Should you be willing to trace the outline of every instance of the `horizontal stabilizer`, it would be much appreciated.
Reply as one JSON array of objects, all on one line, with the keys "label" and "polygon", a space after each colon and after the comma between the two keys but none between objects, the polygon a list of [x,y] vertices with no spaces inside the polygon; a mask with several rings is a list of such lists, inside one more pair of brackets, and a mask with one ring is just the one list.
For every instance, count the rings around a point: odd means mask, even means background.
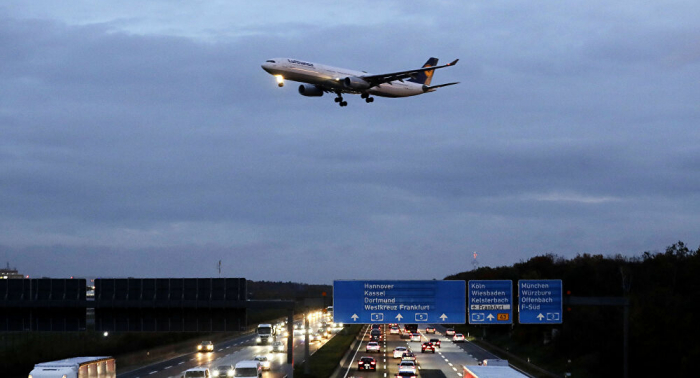
[{"label": "horizontal stabilizer", "polygon": [[459,84],[459,82],[451,82],[453,83],[449,83],[431,86],[424,85],[423,87],[423,91],[426,92],[434,91],[435,89],[452,85]]}]

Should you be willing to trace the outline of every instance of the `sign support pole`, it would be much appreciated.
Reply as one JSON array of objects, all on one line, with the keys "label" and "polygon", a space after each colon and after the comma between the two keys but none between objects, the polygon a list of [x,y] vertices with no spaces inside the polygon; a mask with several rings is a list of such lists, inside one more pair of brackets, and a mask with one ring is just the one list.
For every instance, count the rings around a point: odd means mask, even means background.
[{"label": "sign support pole", "polygon": [[309,324],[308,313],[305,313],[304,316],[305,322],[304,320],[305,328],[305,347],[304,370],[304,374],[306,375],[310,374],[310,366],[309,359],[310,355],[309,346],[309,331],[310,333]]}]

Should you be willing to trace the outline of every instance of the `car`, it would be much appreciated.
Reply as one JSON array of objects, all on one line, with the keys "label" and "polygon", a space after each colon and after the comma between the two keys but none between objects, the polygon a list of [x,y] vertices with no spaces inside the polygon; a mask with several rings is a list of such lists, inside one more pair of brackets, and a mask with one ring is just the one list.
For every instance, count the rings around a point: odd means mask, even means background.
[{"label": "car", "polygon": [[415,361],[403,360],[398,364],[399,370],[397,371],[401,372],[405,372],[416,373],[416,365]]},{"label": "car", "polygon": [[433,346],[440,348],[441,346],[441,341],[439,339],[435,338],[431,338],[430,341]]},{"label": "car", "polygon": [[370,333],[370,340],[375,341],[381,341],[382,337],[381,331],[378,329],[372,329]]},{"label": "car", "polygon": [[371,330],[375,330],[375,329],[380,331],[381,333],[381,325],[377,324],[372,324],[371,326]]},{"label": "car", "polygon": [[416,361],[416,355],[410,351],[408,352],[403,353],[402,357],[402,361]]},{"label": "car", "polygon": [[208,368],[200,367],[195,367],[197,368],[192,368],[185,371],[182,375],[183,378],[210,378],[210,371]]},{"label": "car", "polygon": [[434,327],[430,326],[426,327],[426,333],[429,334],[435,334],[436,331]]},{"label": "car", "polygon": [[402,358],[403,354],[407,352],[409,352],[408,348],[400,346],[398,347],[396,347],[393,351],[393,358]]},{"label": "car", "polygon": [[285,344],[280,341],[276,341],[272,343],[270,351],[271,353],[280,352],[285,352]]},{"label": "car", "polygon": [[455,332],[456,331],[452,328],[447,328],[445,332],[445,335],[448,336],[454,336]]},{"label": "car", "polygon": [[376,360],[372,357],[364,356],[366,357],[361,357],[358,362],[358,370],[369,370],[376,371]]},{"label": "car", "polygon": [[212,369],[211,372],[213,377],[222,377],[220,378],[229,377],[233,377],[234,373],[235,370],[233,365],[219,365]]},{"label": "car", "polygon": [[213,352],[214,350],[214,346],[212,342],[210,341],[202,341],[197,347],[197,351],[200,352]]},{"label": "car", "polygon": [[427,351],[432,351],[430,352],[435,353],[435,346],[430,342],[424,342],[422,345],[421,352],[424,353]]},{"label": "car", "polygon": [[465,338],[463,334],[460,333],[456,333],[453,337],[453,342],[465,342]]},{"label": "car", "polygon": [[416,374],[415,373],[407,372],[400,372],[394,375],[395,378],[417,378]]},{"label": "car", "polygon": [[270,361],[267,356],[259,355],[258,355],[254,357],[254,360],[258,362],[261,366],[263,370],[270,370],[271,366]]},{"label": "car", "polygon": [[398,326],[394,326],[390,328],[390,334],[399,334],[399,330]]},{"label": "car", "polygon": [[379,353],[380,351],[380,347],[378,342],[371,341],[367,343],[366,348],[366,352],[375,352]]},{"label": "car", "polygon": [[412,333],[410,337],[410,341],[416,341],[420,342],[421,340],[421,335],[418,333]]}]

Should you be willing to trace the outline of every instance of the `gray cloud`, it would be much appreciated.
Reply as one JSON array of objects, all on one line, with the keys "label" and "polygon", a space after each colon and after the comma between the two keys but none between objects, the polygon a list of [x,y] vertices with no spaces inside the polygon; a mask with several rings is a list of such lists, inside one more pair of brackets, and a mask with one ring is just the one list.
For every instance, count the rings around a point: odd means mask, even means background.
[{"label": "gray cloud", "polygon": [[[393,2],[380,4],[391,16],[362,21],[354,13],[341,22],[318,21],[331,14],[350,14],[348,7],[332,7],[311,17],[223,25],[210,7],[211,27],[168,11],[159,20],[134,10],[101,9],[77,18],[60,6],[39,9],[29,5],[0,12],[0,180],[0,255],[28,274],[39,276],[211,276],[219,258],[237,267],[227,275],[326,283],[335,278],[407,278],[403,269],[388,269],[400,260],[419,267],[409,278],[437,278],[471,268],[471,253],[478,250],[481,264],[504,265],[541,253],[637,253],[663,248],[678,240],[700,244],[696,231],[700,183],[699,110],[697,28],[680,7],[664,9],[658,18],[652,9],[639,6],[549,5],[540,9],[526,2],[487,5],[436,3],[427,14],[423,6],[405,10]],[[300,97],[291,81],[281,90],[259,65],[274,56],[288,56],[375,72],[406,69],[423,63],[429,56],[461,60],[457,67],[438,71],[433,82],[462,81],[460,85],[412,99],[379,99],[370,106],[353,97],[348,108],[338,108],[329,97]],[[263,8],[248,11],[252,20],[264,12]]]}]

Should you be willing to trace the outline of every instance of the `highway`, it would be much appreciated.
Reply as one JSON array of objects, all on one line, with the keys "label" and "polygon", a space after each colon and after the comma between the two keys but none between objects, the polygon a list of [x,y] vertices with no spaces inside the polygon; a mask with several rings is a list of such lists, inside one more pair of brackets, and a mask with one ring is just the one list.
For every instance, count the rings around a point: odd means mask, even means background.
[{"label": "highway", "polygon": [[[367,353],[365,348],[369,339],[369,325],[362,330],[363,340],[356,350],[350,351],[353,357],[349,363],[342,367],[340,373],[335,377],[342,378],[368,377],[377,378],[393,377],[398,371],[398,364],[400,359],[393,359],[393,349],[399,346],[406,346],[416,354],[418,363],[418,377],[432,378],[443,377],[462,377],[461,365],[476,365],[480,360],[497,357],[473,344],[468,342],[462,343],[453,343],[451,338],[444,336],[445,327],[436,326],[436,334],[425,334],[425,325],[420,325],[421,342],[401,339],[399,335],[390,335],[388,326],[382,325],[383,339],[380,343],[381,349],[380,353]],[[374,357],[377,361],[377,372],[357,370],[358,360],[365,356]],[[434,354],[430,352],[421,353],[421,344],[431,338],[437,338],[441,340],[441,347],[436,349]]]},{"label": "highway", "polygon": [[[117,374],[117,378],[179,378],[185,370],[195,367],[207,367],[211,369],[220,365],[235,365],[238,361],[251,360],[257,355],[267,355],[271,362],[271,369],[263,374],[263,378],[280,378],[286,375],[292,375],[286,362],[286,353],[269,353],[270,345],[255,345],[256,334],[249,334],[214,345],[214,352],[210,353],[193,352],[171,359],[153,364],[131,371]],[[301,363],[304,358],[304,335],[294,335],[294,363]],[[312,353],[325,343],[325,341],[310,343],[310,353]],[[277,338],[282,341],[286,344],[286,338]],[[191,349],[195,350],[197,344],[193,344]]]},{"label": "highway", "polygon": [[[497,357],[471,343],[453,343],[451,338],[444,336],[445,327],[435,324],[436,334],[425,334],[425,324],[418,330],[421,335],[421,342],[401,339],[400,335],[390,335],[388,325],[382,325],[383,339],[380,343],[381,349],[379,353],[366,351],[366,346],[369,341],[369,325],[361,330],[362,341],[357,347],[347,352],[352,356],[334,377],[343,378],[370,377],[375,378],[393,378],[398,371],[399,359],[393,359],[393,349],[399,346],[405,346],[416,354],[418,365],[418,377],[432,378],[445,377],[462,377],[461,365],[475,365],[483,359]],[[286,363],[286,353],[269,353],[270,345],[255,345],[255,334],[249,334],[216,344],[213,353],[193,352],[171,359],[153,364],[128,372],[118,374],[116,378],[179,378],[185,370],[198,366],[213,368],[220,365],[235,365],[238,361],[251,360],[257,355],[267,355],[271,362],[271,369],[263,374],[263,378],[281,378],[287,375],[291,377],[290,367]],[[304,335],[294,335],[294,361],[299,364],[304,358]],[[358,360],[365,356],[375,357],[377,364],[377,371],[357,371]],[[431,338],[441,339],[441,347],[436,349],[435,353],[421,353],[421,344]],[[321,347],[325,341],[310,343],[310,354]],[[286,338],[279,339],[286,343]]]}]

